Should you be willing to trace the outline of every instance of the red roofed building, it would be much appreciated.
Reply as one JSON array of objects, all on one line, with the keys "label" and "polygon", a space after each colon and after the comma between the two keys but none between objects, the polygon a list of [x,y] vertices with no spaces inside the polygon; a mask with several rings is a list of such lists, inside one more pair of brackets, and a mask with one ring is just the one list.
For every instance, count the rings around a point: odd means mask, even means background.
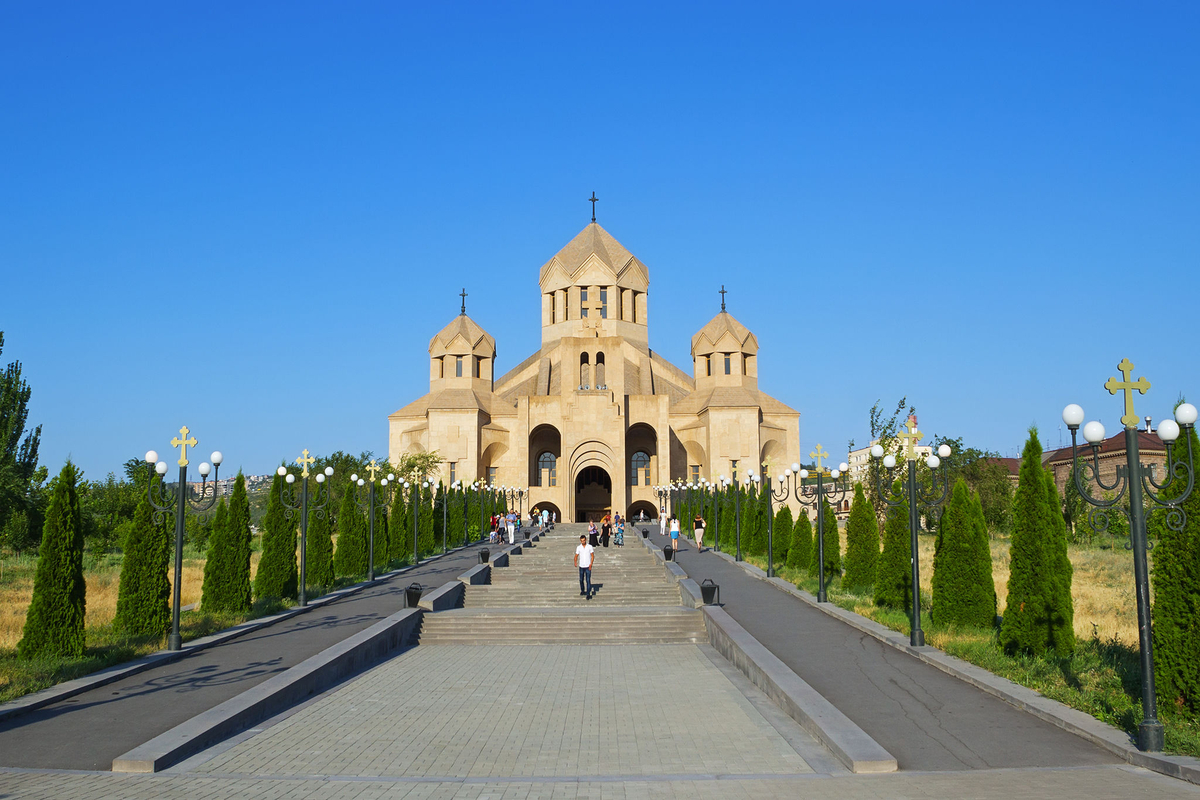
[{"label": "red roofed building", "polygon": [[[1127,465],[1125,430],[1100,442],[1098,458],[1101,481],[1111,486],[1117,482],[1117,468]],[[1165,445],[1156,434],[1146,430],[1138,430],[1137,436],[1139,459],[1142,464],[1152,470],[1151,475],[1160,481],[1165,479],[1166,471],[1165,465],[1166,455]],[[1053,472],[1060,494],[1064,494],[1072,467],[1072,451],[1070,447],[1046,452],[1043,456],[1043,466]],[[1093,448],[1085,441],[1081,441],[1078,450],[1080,460],[1092,460]],[[1103,498],[1104,491],[1089,480],[1092,497]],[[1090,478],[1090,469],[1084,476]]]}]

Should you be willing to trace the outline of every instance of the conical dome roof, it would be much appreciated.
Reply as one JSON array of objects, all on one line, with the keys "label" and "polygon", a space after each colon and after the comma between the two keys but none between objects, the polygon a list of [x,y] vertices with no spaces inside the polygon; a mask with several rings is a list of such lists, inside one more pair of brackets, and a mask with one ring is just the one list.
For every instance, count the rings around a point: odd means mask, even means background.
[{"label": "conical dome roof", "polygon": [[725,352],[737,351],[752,355],[757,353],[758,346],[756,337],[741,323],[726,311],[721,311],[692,337],[692,356],[718,351]]},{"label": "conical dome roof", "polygon": [[588,225],[540,268],[539,281],[544,282],[556,266],[568,277],[575,278],[593,255],[619,279],[632,271],[636,283],[644,287],[648,282],[648,269],[619,242],[598,223],[593,222]]},{"label": "conical dome roof", "polygon": [[[429,347],[430,354],[436,356],[449,352],[460,353],[469,353],[491,357],[495,354],[495,339],[466,314],[460,314],[431,339]],[[455,339],[459,339],[463,343],[454,347]]]}]

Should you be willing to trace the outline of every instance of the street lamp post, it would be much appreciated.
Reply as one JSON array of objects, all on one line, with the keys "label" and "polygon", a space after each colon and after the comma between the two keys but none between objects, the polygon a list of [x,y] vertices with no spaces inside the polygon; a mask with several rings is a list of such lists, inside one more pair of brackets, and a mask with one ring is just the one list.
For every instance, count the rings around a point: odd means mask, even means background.
[{"label": "street lamp post", "polygon": [[300,553],[298,599],[299,606],[306,606],[306,540],[307,526],[310,510],[322,515],[330,497],[329,487],[324,485],[327,477],[333,476],[333,467],[328,467],[322,472],[318,472],[315,477],[318,487],[315,505],[310,503],[308,482],[309,466],[317,460],[309,455],[307,448],[295,462],[301,466],[301,488],[299,500],[295,496],[294,489],[290,489],[296,478],[281,464],[276,473],[284,478],[289,488],[289,492],[281,492],[281,502],[284,508],[286,518],[291,519],[295,513],[300,512]]},{"label": "street lamp post", "polygon": [[920,508],[924,507],[930,517],[938,518],[947,495],[949,486],[945,465],[940,462],[951,454],[951,448],[943,443],[936,454],[932,454],[924,460],[932,473],[928,492],[919,488],[916,477],[918,455],[915,444],[924,436],[917,428],[916,415],[910,415],[906,425],[907,431],[897,435],[905,441],[905,458],[907,462],[906,498],[893,498],[891,474],[897,463],[892,454],[885,455],[883,447],[877,444],[871,448],[871,456],[877,459],[882,458],[883,465],[887,470],[886,492],[881,473],[875,490],[888,506],[895,507],[904,502],[908,504],[911,558],[912,603],[911,614],[910,644],[914,647],[924,646],[924,634],[921,628],[918,535],[920,524]]},{"label": "street lamp post", "polygon": [[[1140,652],[1143,719],[1138,728],[1137,745],[1141,751],[1160,752],[1164,744],[1164,729],[1157,717],[1151,611],[1146,553],[1148,546],[1144,497],[1166,510],[1166,525],[1175,531],[1182,531],[1186,523],[1186,515],[1181,505],[1195,488],[1191,434],[1197,418],[1197,409],[1191,403],[1182,403],[1175,410],[1175,419],[1161,421],[1157,433],[1166,446],[1166,480],[1159,485],[1152,472],[1140,463],[1138,449],[1138,419],[1133,406],[1133,392],[1146,393],[1151,384],[1143,377],[1130,382],[1133,364],[1124,358],[1117,368],[1123,373],[1123,382],[1111,376],[1104,386],[1111,394],[1124,393],[1124,415],[1120,418],[1125,428],[1126,466],[1117,468],[1116,480],[1110,486],[1100,479],[1099,450],[1106,432],[1101,422],[1093,421],[1083,426],[1083,435],[1092,448],[1091,464],[1085,458],[1081,470],[1077,448],[1077,433],[1084,418],[1084,411],[1078,404],[1069,404],[1061,415],[1071,431],[1072,453],[1076,490],[1093,508],[1088,517],[1093,526],[1102,531],[1108,528],[1110,513],[1124,513],[1119,503],[1128,491],[1131,541],[1126,546],[1133,550]],[[1090,495],[1081,472],[1090,470],[1092,479],[1102,490],[1116,494],[1110,499],[1095,499]],[[1188,444],[1188,461],[1173,457],[1172,446],[1182,429]],[[1162,491],[1186,477],[1187,484],[1181,494],[1168,500],[1161,498]]]},{"label": "street lamp post", "polygon": [[[422,487],[428,488],[432,485],[430,481],[413,478],[409,497],[413,508],[413,551],[412,566],[415,567],[420,565],[419,542],[419,529],[420,507],[422,503],[421,494]],[[410,489],[410,484],[406,481],[402,487]]]},{"label": "street lamp post", "polygon": [[[369,525],[368,554],[368,581],[375,581],[375,561],[374,557],[375,545],[376,513],[376,481],[382,469],[373,458],[364,470],[369,474],[367,478],[361,478],[356,474],[351,474],[351,482],[359,489],[369,483],[368,498],[362,498],[356,494],[355,503],[368,515]],[[384,496],[381,505],[386,508],[390,501],[390,492],[387,487],[396,479],[394,473],[389,473],[384,477],[377,480]],[[331,474],[331,470],[327,468],[327,473]]]},{"label": "street lamp post", "polygon": [[[810,506],[815,509],[817,521],[817,538],[818,588],[817,601],[821,603],[827,602],[827,594],[824,564],[824,550],[825,502],[832,498],[834,506],[843,500],[848,489],[848,465],[844,462],[838,465],[837,469],[830,471],[824,469],[821,462],[830,455],[818,443],[815,450],[809,456],[815,459],[816,469],[816,485],[809,490],[803,485],[803,481],[809,477],[809,472],[793,462],[790,470],[785,470],[785,477],[790,471],[795,481],[794,494],[798,502],[803,506]],[[824,479],[828,475],[833,482],[827,489]]]},{"label": "street lamp post", "polygon": [[[184,425],[170,443],[173,448],[180,448],[178,483],[174,491],[170,490],[164,480],[160,480],[156,497],[153,474],[148,474],[147,498],[154,509],[154,521],[161,523],[166,512],[173,512],[175,516],[175,539],[174,580],[172,590],[172,625],[168,640],[168,650],[181,651],[180,614],[182,571],[182,556],[186,508],[190,506],[196,513],[202,513],[212,508],[216,501],[217,492],[215,483],[223,457],[219,450],[211,454],[214,483],[211,496],[206,499],[208,492],[207,480],[210,470],[210,464],[206,462],[199,464],[198,471],[201,476],[201,488],[198,497],[193,497],[187,483],[188,448],[197,446],[198,441]],[[160,477],[165,475],[168,469],[167,462],[159,460],[157,452],[152,449],[145,454],[146,461]]]},{"label": "street lamp post", "polygon": [[512,503],[518,506],[517,514],[519,520],[523,513],[523,501],[529,490],[515,487],[501,486],[501,493],[509,507],[510,512]]},{"label": "street lamp post", "polygon": [[736,548],[735,561],[742,561],[741,544],[741,530],[740,501],[741,495],[744,490],[748,490],[753,480],[754,475],[753,470],[747,470],[747,474],[743,477],[742,482],[743,486],[734,485],[735,494],[735,530]]}]

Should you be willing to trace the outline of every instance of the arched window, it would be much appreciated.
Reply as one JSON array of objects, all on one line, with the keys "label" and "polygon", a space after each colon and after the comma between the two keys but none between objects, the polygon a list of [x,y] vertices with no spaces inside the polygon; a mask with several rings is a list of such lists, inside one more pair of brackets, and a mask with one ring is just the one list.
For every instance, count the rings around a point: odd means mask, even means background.
[{"label": "arched window", "polygon": [[642,479],[642,485],[649,486],[651,482],[650,473],[650,457],[645,451],[639,451],[634,453],[631,459],[631,485],[635,486],[639,485],[639,475]]},{"label": "arched window", "polygon": [[579,385],[581,389],[586,389],[590,388],[590,373],[589,354],[585,352],[581,354],[580,359]]},{"label": "arched window", "polygon": [[706,371],[705,374],[706,377],[713,377],[712,358],[711,354],[705,356]]},{"label": "arched window", "polygon": [[547,472],[547,485],[552,487],[556,486],[556,465],[557,457],[554,453],[546,451],[540,454],[537,461],[538,465],[537,483],[535,485],[542,486],[542,475],[543,471]]},{"label": "arched window", "polygon": [[606,388],[605,365],[605,358],[603,352],[596,354],[596,362],[594,371],[596,388],[601,389]]}]

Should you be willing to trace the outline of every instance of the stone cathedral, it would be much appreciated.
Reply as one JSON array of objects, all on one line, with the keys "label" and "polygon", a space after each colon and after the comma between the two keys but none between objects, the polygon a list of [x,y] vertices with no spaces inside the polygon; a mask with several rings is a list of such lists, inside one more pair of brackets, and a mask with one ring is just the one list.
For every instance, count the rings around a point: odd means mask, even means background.
[{"label": "stone cathedral", "polygon": [[799,413],[758,389],[758,340],[744,325],[723,309],[691,338],[691,372],[671,364],[649,347],[649,269],[594,220],[540,268],[541,347],[502,376],[495,376],[496,341],[463,311],[429,341],[430,392],[389,415],[389,458],[413,451],[436,451],[443,459],[441,477],[447,484],[481,479],[493,484],[530,489],[524,508],[550,508],[562,522],[598,519],[609,512],[657,517],[655,487],[676,480],[740,478],[763,463],[782,466],[799,460]]}]

